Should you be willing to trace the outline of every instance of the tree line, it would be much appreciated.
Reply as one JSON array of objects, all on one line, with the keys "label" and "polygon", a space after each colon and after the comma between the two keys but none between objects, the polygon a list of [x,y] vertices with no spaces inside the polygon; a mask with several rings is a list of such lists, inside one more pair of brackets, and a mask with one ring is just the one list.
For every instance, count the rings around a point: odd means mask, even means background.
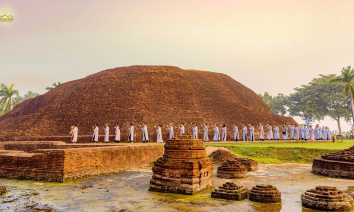
[{"label": "tree line", "polygon": [[[40,94],[30,91],[22,96],[19,95],[19,91],[15,89],[14,88],[14,83],[9,86],[5,85],[6,84],[1,83],[0,88],[0,116],[1,116],[10,111],[18,104],[28,99],[33,98],[37,96]],[[46,90],[50,90],[61,84],[60,82],[54,82],[51,87],[46,87]]]},{"label": "tree line", "polygon": [[339,133],[342,134],[340,122],[341,124],[341,118],[347,122],[354,121],[353,99],[354,95],[354,69],[349,66],[342,69],[340,75],[331,74],[327,75],[319,75],[319,77],[314,79],[306,85],[302,85],[293,89],[295,92],[287,96],[281,93],[276,96],[269,95],[268,91],[259,95],[267,104],[271,109],[273,114],[280,115],[284,115],[288,112],[290,116],[300,116],[308,125],[315,120],[322,121],[327,116],[337,121]]}]

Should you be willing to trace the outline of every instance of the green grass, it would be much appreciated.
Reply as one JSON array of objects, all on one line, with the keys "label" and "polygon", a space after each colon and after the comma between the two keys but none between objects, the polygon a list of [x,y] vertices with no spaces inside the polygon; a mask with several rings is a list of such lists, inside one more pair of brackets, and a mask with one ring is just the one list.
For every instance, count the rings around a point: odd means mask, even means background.
[{"label": "green grass", "polygon": [[243,157],[247,157],[255,160],[260,163],[282,163],[286,162],[299,163],[312,163],[314,157],[319,157],[325,153],[334,152],[344,149],[348,148],[354,145],[354,141],[350,140],[347,140],[342,143],[207,143],[204,145],[209,146],[224,147],[229,148],[231,152],[238,156]]}]

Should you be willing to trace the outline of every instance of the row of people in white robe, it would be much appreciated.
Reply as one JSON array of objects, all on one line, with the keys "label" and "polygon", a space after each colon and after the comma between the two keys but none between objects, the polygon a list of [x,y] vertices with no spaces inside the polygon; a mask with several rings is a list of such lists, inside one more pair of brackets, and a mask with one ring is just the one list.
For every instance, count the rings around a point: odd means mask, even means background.
[{"label": "row of people in white robe", "polygon": [[[144,124],[142,125],[144,125],[142,129],[142,137],[143,143],[145,143],[149,142],[149,138],[147,126]],[[99,128],[97,124],[96,123],[94,130],[93,129],[93,134],[92,141],[96,143],[98,142]],[[121,134],[120,128],[118,124],[117,124],[115,128],[115,142],[118,143],[120,142]],[[131,124],[129,132],[128,139],[129,142],[133,142],[134,140],[134,128],[133,124]],[[161,129],[161,125],[160,124],[156,132],[157,134],[157,142],[161,143],[162,142],[163,142]],[[109,142],[109,127],[107,123],[105,126],[105,133],[104,142],[107,143]],[[77,133],[76,135],[76,142],[77,140]],[[74,127],[73,131],[73,133],[75,129]]]},{"label": "row of people in white robe", "polygon": [[[314,130],[311,125],[309,130],[305,125],[295,126],[289,125],[289,128],[284,124],[282,134],[283,132],[283,139],[288,139],[288,129],[290,133],[290,139],[293,140],[307,139],[312,140],[316,139],[331,140],[331,132],[328,127],[324,128],[317,126]],[[266,139],[269,140],[280,140],[279,127],[275,124],[274,130],[270,124],[266,125],[267,132],[267,136],[264,135],[264,129],[261,123],[258,128],[259,132],[259,139],[262,140]],[[254,132],[255,130],[252,124],[248,129],[246,125],[243,125],[242,132],[242,137],[244,141],[250,140],[251,141],[255,140]],[[218,125],[214,125],[214,132],[213,141],[226,141],[227,137],[227,129],[225,125],[222,128],[221,139],[220,136]],[[142,128],[143,136],[143,142],[149,142],[147,126],[144,123],[144,127]],[[207,124],[204,124],[203,133],[203,141],[209,141],[208,132],[208,128]],[[233,127],[233,140],[238,141],[239,139],[239,133],[238,128],[235,124]],[[120,142],[120,128],[118,123],[115,128],[115,142]],[[133,143],[134,139],[134,127],[132,123],[129,132],[128,141]],[[163,142],[161,125],[160,124],[156,132],[157,134],[157,142]],[[94,131],[92,139],[94,142],[98,142],[98,132],[99,130],[98,125],[95,125]],[[109,142],[109,127],[107,123],[105,126],[105,133],[104,142]],[[77,141],[78,131],[77,125],[73,130],[72,141],[75,142]],[[193,128],[193,137],[198,139],[198,127],[196,124]],[[174,136],[174,129],[171,123],[169,130],[169,137],[171,140]],[[185,128],[183,123],[180,128],[180,135],[185,134]],[[249,133],[249,138],[248,135],[248,131]]]}]

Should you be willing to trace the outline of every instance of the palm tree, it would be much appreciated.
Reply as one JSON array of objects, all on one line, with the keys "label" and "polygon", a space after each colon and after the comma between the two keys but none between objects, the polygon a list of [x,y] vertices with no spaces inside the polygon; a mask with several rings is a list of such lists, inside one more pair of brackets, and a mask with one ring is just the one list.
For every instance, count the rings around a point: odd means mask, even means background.
[{"label": "palm tree", "polygon": [[18,103],[17,98],[19,94],[18,90],[14,90],[13,88],[14,84],[13,84],[9,87],[8,87],[2,83],[1,85],[0,96],[1,97],[0,104],[0,110],[3,111],[4,114],[12,110]]},{"label": "palm tree", "polygon": [[341,72],[341,75],[330,80],[330,83],[338,82],[344,84],[344,92],[343,90],[344,95],[349,96],[351,100],[351,106],[353,122],[354,124],[354,105],[353,101],[354,93],[354,69],[351,68],[351,66],[346,67],[348,68],[343,68]]},{"label": "palm tree", "polygon": [[54,82],[52,85],[52,87],[46,87],[46,90],[51,90],[60,85],[62,83],[60,82]]}]

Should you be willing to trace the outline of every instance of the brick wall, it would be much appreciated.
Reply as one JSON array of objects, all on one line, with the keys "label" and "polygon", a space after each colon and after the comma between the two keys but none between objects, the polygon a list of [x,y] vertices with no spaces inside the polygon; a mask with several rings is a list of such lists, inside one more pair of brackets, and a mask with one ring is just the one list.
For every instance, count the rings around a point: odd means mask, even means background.
[{"label": "brick wall", "polygon": [[[4,143],[0,143],[0,177],[20,179],[29,179],[47,181],[63,182],[88,176],[95,175],[118,172],[126,169],[145,165],[163,156],[163,146],[158,145],[138,146],[112,146],[63,149],[37,149],[36,151],[34,146],[24,148],[31,151],[30,153],[19,150],[1,150],[5,145]],[[12,145],[8,147],[15,149],[16,145]],[[63,145],[65,148],[73,145]],[[46,144],[54,147],[56,145]],[[27,146],[31,146],[29,143]]]}]

